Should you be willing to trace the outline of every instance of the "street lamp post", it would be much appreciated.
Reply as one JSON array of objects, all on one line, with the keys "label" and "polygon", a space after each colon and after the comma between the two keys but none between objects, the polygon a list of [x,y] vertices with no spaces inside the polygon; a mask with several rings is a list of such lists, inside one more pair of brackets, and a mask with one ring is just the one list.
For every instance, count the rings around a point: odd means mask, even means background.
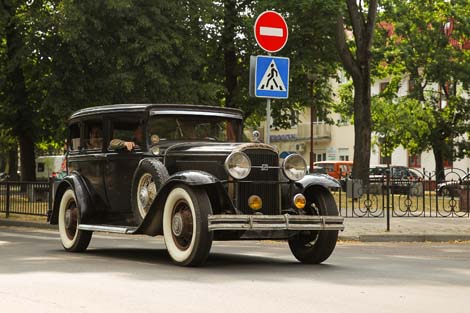
[{"label": "street lamp post", "polygon": [[309,172],[312,173],[313,173],[314,165],[314,161],[313,142],[313,133],[314,113],[314,109],[313,104],[310,108],[310,150],[310,161]]},{"label": "street lamp post", "polygon": [[316,118],[315,105],[315,96],[314,85],[317,75],[315,74],[309,74],[309,77],[308,77],[310,81],[309,86],[311,91],[312,103],[310,107],[310,157],[309,172],[313,174],[314,166],[314,151],[313,134],[314,122]]}]

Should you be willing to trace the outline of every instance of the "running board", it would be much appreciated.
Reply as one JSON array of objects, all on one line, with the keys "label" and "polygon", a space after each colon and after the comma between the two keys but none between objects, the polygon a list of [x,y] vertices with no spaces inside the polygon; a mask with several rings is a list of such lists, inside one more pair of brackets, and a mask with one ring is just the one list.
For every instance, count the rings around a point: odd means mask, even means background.
[{"label": "running board", "polygon": [[79,230],[88,231],[106,232],[113,233],[126,234],[130,234],[134,233],[137,229],[137,227],[124,226],[104,225],[97,225],[79,224],[78,228]]}]

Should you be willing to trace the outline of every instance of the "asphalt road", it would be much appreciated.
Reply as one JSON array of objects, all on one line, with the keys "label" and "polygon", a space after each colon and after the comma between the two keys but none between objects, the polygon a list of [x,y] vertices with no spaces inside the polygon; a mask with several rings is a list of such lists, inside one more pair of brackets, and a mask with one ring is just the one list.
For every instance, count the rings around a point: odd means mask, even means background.
[{"label": "asphalt road", "polygon": [[470,274],[470,244],[460,243],[449,244],[423,243],[339,243],[333,255],[325,264],[317,266],[302,265],[294,259],[285,243],[271,242],[215,242],[207,266],[200,268],[183,268],[172,265],[161,238],[135,237],[95,234],[88,252],[81,254],[67,253],[62,250],[57,234],[51,231],[6,227],[0,227],[0,313],[18,312],[25,313],[59,312],[63,313],[84,312],[136,312],[362,312],[469,312]]}]

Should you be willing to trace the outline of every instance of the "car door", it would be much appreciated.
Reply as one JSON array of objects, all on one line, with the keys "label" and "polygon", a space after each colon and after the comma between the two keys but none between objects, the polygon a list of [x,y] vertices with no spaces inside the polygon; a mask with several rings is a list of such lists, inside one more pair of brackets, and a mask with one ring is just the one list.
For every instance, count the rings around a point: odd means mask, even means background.
[{"label": "car door", "polygon": [[[107,120],[109,127],[109,140],[107,144],[105,175],[105,182],[108,199],[112,211],[127,221],[132,214],[131,199],[131,190],[133,175],[139,163],[143,156],[145,141],[137,142],[134,136],[135,131],[138,127],[142,127],[140,116],[119,115],[111,117]],[[126,148],[116,149],[109,146],[110,141],[114,139],[119,139],[125,141],[137,143],[138,147],[129,152]]]},{"label": "car door", "polygon": [[[104,186],[104,171],[105,159],[103,153],[103,119],[94,119],[90,119],[78,121],[70,125],[69,144],[67,161],[68,173],[74,172],[78,173],[84,182],[90,195],[94,210],[103,211],[108,207],[106,193]],[[96,138],[89,137],[93,129],[95,132]],[[94,146],[90,146],[90,139],[93,140]]]}]

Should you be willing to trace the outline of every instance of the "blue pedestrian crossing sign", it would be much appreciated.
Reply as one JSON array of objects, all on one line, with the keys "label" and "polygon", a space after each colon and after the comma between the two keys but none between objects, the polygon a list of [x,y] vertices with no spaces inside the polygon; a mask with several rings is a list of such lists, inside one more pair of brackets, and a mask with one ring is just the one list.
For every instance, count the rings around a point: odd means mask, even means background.
[{"label": "blue pedestrian crossing sign", "polygon": [[250,84],[250,93],[256,97],[286,99],[288,98],[289,82],[289,58],[266,56],[256,56],[251,59],[252,78]]}]

